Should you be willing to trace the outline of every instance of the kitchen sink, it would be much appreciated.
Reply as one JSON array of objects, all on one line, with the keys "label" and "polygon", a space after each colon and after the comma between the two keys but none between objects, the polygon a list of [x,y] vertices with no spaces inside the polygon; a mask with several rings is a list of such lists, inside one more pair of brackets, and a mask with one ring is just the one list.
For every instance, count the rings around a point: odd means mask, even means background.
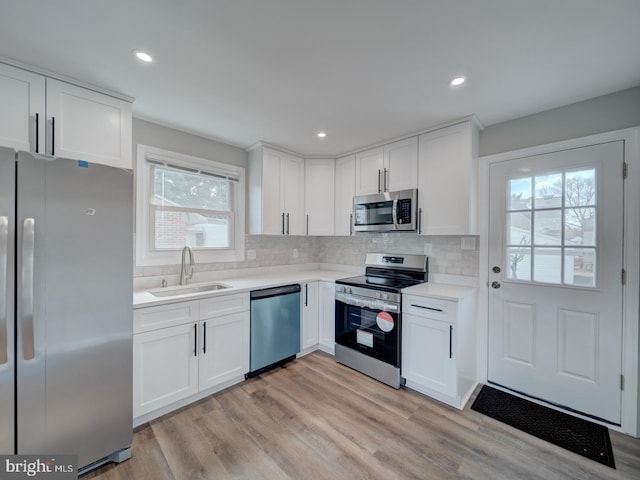
[{"label": "kitchen sink", "polygon": [[148,292],[157,297],[167,297],[198,293],[203,293],[230,288],[231,286],[220,283],[208,283],[210,284],[189,285],[169,287],[155,289]]}]

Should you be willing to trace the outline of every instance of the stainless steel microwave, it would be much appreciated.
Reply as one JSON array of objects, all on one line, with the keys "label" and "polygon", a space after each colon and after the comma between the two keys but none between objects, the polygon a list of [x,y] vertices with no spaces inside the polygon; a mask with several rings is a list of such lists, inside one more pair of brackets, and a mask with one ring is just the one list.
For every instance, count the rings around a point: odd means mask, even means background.
[{"label": "stainless steel microwave", "polygon": [[353,224],[354,231],[369,232],[402,231],[417,231],[417,189],[404,190],[361,196],[354,196],[353,201]]}]

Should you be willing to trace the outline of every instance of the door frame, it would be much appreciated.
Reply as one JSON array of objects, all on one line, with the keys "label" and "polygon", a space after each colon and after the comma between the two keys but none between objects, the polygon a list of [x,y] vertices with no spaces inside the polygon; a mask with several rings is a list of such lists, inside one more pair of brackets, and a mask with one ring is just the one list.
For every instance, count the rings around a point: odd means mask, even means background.
[{"label": "door frame", "polygon": [[636,437],[640,437],[639,375],[640,321],[640,219],[636,209],[627,208],[631,205],[640,205],[640,127],[634,127],[506,152],[480,157],[478,161],[478,226],[481,245],[480,249],[477,333],[477,378],[479,382],[487,384],[488,374],[489,247],[488,243],[489,223],[489,167],[493,163],[619,140],[624,140],[624,160],[628,167],[624,196],[624,227],[623,244],[624,250],[623,267],[626,271],[626,283],[623,287],[623,310],[622,373],[624,377],[624,388],[622,392],[621,423],[620,428],[606,424],[607,427]]}]

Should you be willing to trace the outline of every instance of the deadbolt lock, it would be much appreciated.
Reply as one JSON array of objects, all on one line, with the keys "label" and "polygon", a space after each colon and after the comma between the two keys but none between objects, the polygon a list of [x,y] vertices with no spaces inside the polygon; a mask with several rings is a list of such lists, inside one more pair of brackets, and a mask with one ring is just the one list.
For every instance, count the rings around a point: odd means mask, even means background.
[{"label": "deadbolt lock", "polygon": [[498,266],[494,266],[492,269],[493,273],[496,273],[497,274],[501,272],[501,268]]}]

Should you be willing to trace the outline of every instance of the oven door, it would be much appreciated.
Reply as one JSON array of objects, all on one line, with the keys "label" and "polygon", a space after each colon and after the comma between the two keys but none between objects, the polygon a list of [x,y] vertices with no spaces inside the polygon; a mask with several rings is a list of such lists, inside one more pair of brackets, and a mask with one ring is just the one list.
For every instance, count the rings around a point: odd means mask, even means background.
[{"label": "oven door", "polygon": [[335,340],[337,344],[353,349],[399,368],[400,364],[400,304],[391,303],[343,293],[336,292],[335,313]]}]

